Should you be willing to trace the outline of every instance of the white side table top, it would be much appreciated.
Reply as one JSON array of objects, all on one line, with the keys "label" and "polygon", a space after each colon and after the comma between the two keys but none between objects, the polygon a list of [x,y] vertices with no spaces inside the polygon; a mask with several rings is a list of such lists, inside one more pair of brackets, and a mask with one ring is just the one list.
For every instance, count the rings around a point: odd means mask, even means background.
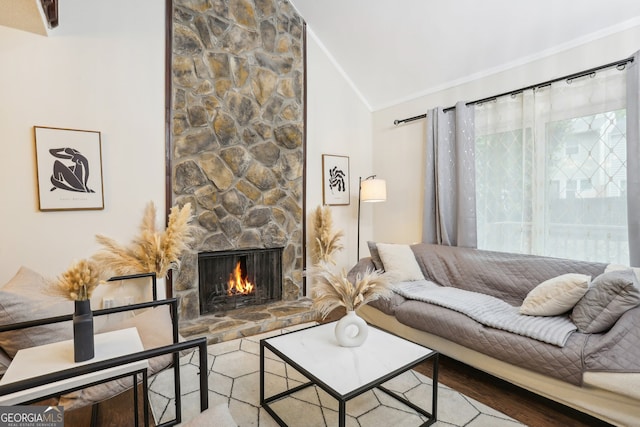
[{"label": "white side table top", "polygon": [[[0,381],[0,385],[5,385],[10,383],[64,370],[145,350],[144,349],[136,328],[129,328],[94,335],[95,355],[91,360],[75,363],[74,359],[73,340],[68,340],[24,349],[17,352],[5,374]],[[44,385],[0,396],[0,405],[12,405],[54,393],[63,392],[72,388],[93,382],[108,379],[122,374],[131,373],[148,367],[148,360],[144,360],[86,374]]]},{"label": "white side table top", "polygon": [[287,334],[266,339],[267,342],[319,380],[343,396],[365,385],[378,380],[391,373],[414,363],[420,359],[435,353],[435,351],[370,326],[367,339],[361,347],[340,347],[335,337],[334,332],[336,321]]}]

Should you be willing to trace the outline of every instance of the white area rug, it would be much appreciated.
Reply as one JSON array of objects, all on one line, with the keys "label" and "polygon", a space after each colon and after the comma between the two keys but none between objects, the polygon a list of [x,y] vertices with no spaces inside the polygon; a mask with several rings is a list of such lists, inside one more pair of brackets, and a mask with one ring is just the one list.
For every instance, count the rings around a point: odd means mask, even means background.
[{"label": "white area rug", "polygon": [[[208,347],[208,360],[209,408],[221,403],[227,403],[233,416],[239,427],[277,427],[277,424],[259,404],[259,339],[310,326],[307,324],[265,334],[212,345]],[[347,427],[420,426],[425,420],[410,409],[378,390],[373,390],[347,402]],[[317,387],[308,387],[287,398],[271,404],[276,412],[292,427],[319,427],[336,426],[338,419],[338,402]],[[520,423],[441,384],[438,393],[438,421],[435,426],[504,427],[523,426]],[[196,352],[181,358],[182,420],[187,421],[199,414],[198,356]],[[173,398],[173,370],[167,370],[154,377],[150,383],[149,396],[154,417],[159,422],[164,422],[175,418],[175,402]],[[269,396],[307,382],[305,378],[274,355],[267,352],[266,368],[266,395]],[[386,387],[405,396],[409,401],[431,403],[431,379],[414,371],[409,371],[386,383]]]}]

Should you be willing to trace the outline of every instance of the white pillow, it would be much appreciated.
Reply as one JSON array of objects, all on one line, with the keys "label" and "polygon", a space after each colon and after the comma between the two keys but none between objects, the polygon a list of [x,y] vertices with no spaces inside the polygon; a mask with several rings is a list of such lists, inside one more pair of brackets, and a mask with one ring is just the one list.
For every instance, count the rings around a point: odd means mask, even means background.
[{"label": "white pillow", "polygon": [[568,273],[542,282],[529,292],[520,309],[520,314],[542,316],[553,316],[562,314],[572,309],[579,300],[584,296],[588,289],[591,276],[582,274],[572,273]]},{"label": "white pillow", "polygon": [[392,282],[406,281],[425,280],[424,276],[417,262],[414,254],[409,245],[399,244],[395,244],[377,243],[377,248],[385,270],[384,274]]}]

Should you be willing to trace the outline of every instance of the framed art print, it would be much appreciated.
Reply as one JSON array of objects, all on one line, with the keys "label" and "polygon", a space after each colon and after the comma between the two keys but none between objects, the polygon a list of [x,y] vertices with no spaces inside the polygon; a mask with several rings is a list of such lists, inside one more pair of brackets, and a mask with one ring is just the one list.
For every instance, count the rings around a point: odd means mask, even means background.
[{"label": "framed art print", "polygon": [[104,209],[103,184],[101,157],[101,132],[93,131],[64,129],[34,126],[35,138],[39,207],[40,211],[73,210],[97,210]]},{"label": "framed art print", "polygon": [[350,205],[349,169],[349,157],[345,156],[332,155],[322,154],[322,160],[323,182],[323,203],[326,205]]}]

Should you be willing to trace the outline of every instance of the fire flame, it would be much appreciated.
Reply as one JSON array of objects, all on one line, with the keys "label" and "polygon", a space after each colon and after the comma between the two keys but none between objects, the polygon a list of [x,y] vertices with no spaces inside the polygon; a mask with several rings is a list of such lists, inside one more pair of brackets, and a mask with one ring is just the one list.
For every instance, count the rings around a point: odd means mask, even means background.
[{"label": "fire flame", "polygon": [[228,284],[228,288],[227,292],[229,296],[240,294],[246,295],[251,294],[254,290],[255,286],[246,277],[242,278],[242,271],[240,262],[238,261],[234,270],[229,277]]}]

